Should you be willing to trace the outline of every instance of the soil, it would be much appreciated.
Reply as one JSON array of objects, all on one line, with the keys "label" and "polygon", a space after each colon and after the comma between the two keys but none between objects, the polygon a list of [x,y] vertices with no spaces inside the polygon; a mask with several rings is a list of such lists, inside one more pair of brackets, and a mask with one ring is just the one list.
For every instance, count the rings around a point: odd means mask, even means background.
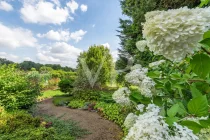
[{"label": "soil", "polygon": [[79,123],[79,126],[83,128],[88,130],[91,134],[83,136],[85,137],[78,140],[120,140],[122,135],[122,132],[119,126],[112,122],[107,120],[100,116],[95,112],[91,112],[83,110],[77,109],[72,109],[65,107],[59,107],[55,106],[52,102],[52,99],[46,99],[38,104],[39,110],[39,112],[44,114],[51,115],[58,117],[63,116],[62,119],[67,120],[65,119],[70,119]]}]

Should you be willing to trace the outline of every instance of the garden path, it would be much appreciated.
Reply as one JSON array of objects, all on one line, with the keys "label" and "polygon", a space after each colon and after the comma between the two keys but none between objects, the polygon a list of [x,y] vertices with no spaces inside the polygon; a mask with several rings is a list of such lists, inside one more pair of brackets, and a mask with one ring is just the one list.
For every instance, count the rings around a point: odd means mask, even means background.
[{"label": "garden path", "polygon": [[78,122],[81,127],[88,130],[91,134],[87,135],[83,138],[79,139],[82,140],[119,140],[122,134],[122,133],[121,129],[117,125],[110,121],[106,120],[95,112],[91,112],[77,109],[72,109],[65,107],[59,107],[55,106],[52,102],[52,99],[47,99],[38,104],[39,112],[44,114],[51,115],[58,117],[63,116],[62,119],[70,119],[74,121]]}]

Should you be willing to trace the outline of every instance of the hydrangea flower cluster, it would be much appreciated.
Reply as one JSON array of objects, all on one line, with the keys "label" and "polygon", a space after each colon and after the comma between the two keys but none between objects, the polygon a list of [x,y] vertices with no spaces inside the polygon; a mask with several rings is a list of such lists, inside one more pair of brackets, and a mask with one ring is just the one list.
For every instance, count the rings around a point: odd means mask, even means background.
[{"label": "hydrangea flower cluster", "polygon": [[150,51],[153,51],[155,55],[162,55],[166,58],[172,61],[177,62],[181,61],[188,54],[193,54],[195,51],[200,49],[198,41],[202,39],[203,33],[210,29],[210,7],[205,8],[201,8],[189,9],[186,7],[182,7],[184,8],[170,10],[166,11],[157,11],[149,12],[145,15],[146,21],[143,25],[143,36],[147,41],[147,45]]},{"label": "hydrangea flower cluster", "polygon": [[132,113],[129,113],[124,122],[124,126],[128,129],[129,129],[135,124],[136,120],[138,117],[138,116]]},{"label": "hydrangea flower cluster", "polygon": [[170,137],[170,139],[168,140],[198,140],[199,138],[195,135],[194,135],[192,130],[188,129],[185,125],[184,127],[180,125],[175,122],[173,126],[176,128],[174,128],[175,136]]},{"label": "hydrangea flower cluster", "polygon": [[160,140],[167,139],[169,136],[169,132],[168,134],[169,129],[168,126],[163,119],[163,117],[158,115],[160,110],[158,107],[153,104],[149,104],[147,108],[147,112],[139,116],[138,117],[135,124],[131,128],[129,131],[128,135],[126,136],[125,140]]},{"label": "hydrangea flower cluster", "polygon": [[112,96],[112,97],[116,102],[117,103],[121,104],[122,105],[126,105],[124,106],[129,105],[130,105],[131,102],[129,98],[130,92],[130,91],[127,87],[123,87],[121,88],[120,88],[116,91],[114,93]]},{"label": "hydrangea flower cluster", "polygon": [[153,104],[149,104],[146,109],[146,112],[143,114],[138,116],[135,123],[130,129],[127,136],[126,136],[125,140],[170,140],[198,140],[198,138],[197,136],[193,134],[192,130],[191,130],[176,123],[174,123],[173,128],[173,132],[175,133],[170,133],[171,131],[165,121],[163,117],[159,115],[160,111],[160,108],[157,106]]},{"label": "hydrangea flower cluster", "polygon": [[136,44],[136,46],[140,52],[144,52],[147,45],[147,41],[145,40],[140,40],[142,41],[138,41]]},{"label": "hydrangea flower cluster", "polygon": [[145,105],[144,104],[140,104],[138,105],[137,105],[136,109],[140,111],[141,112],[145,111],[144,110]]},{"label": "hydrangea flower cluster", "polygon": [[155,84],[155,83],[151,78],[146,75],[148,71],[148,69],[147,68],[143,68],[142,66],[138,64],[136,67],[136,65],[131,68],[132,71],[130,73],[126,74],[125,79],[128,82],[136,86],[138,86],[141,93],[143,95],[146,97],[151,97],[153,96],[153,92],[152,92],[154,88]]},{"label": "hydrangea flower cluster", "polygon": [[165,60],[158,60],[160,61],[153,62],[149,64],[149,67],[153,68],[151,67],[157,67],[162,64],[165,63]]}]

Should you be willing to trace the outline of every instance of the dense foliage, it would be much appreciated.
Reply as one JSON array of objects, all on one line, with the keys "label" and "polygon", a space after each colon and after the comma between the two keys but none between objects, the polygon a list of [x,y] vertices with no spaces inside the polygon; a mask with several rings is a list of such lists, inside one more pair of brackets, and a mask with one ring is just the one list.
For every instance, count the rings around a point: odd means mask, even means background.
[{"label": "dense foliage", "polygon": [[77,74],[78,77],[77,77],[75,85],[78,87],[83,88],[89,88],[87,87],[95,88],[95,87],[99,88],[102,86],[107,84],[107,82],[109,82],[113,68],[112,56],[111,55],[109,49],[103,46],[92,46],[87,50],[89,51],[81,53],[78,59]]},{"label": "dense foliage", "polygon": [[1,66],[0,67],[0,105],[5,107],[5,109],[10,110],[25,108],[29,108],[36,100],[36,98],[39,94],[40,93],[39,90],[40,90],[39,85],[39,81],[38,81],[36,76],[32,79],[28,78],[27,74],[22,72],[14,67],[17,67],[14,65],[3,65]]},{"label": "dense foliage", "polygon": [[59,87],[62,92],[67,93],[71,93],[71,92],[73,88],[73,83],[74,81],[70,79],[62,79],[58,84]]},{"label": "dense foliage", "polygon": [[74,121],[68,120],[64,121],[54,117],[44,116],[38,117],[34,117],[29,114],[28,113],[23,111],[19,111],[11,113],[8,113],[2,110],[1,111],[2,107],[0,110],[0,139],[3,140],[58,140],[62,139],[63,140],[74,140],[77,138],[81,137],[86,134],[87,134],[87,131],[78,127],[77,123],[73,122]]}]

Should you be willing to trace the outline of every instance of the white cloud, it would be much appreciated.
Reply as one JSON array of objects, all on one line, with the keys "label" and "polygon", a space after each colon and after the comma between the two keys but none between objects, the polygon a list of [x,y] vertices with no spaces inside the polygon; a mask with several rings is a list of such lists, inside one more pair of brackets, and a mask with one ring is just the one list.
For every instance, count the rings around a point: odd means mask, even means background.
[{"label": "white cloud", "polygon": [[77,64],[77,58],[82,51],[82,50],[79,49],[64,42],[57,42],[52,44],[49,46],[51,47],[47,46],[40,48],[37,55],[38,60],[43,63],[54,63],[61,64],[63,66],[69,66],[75,68]]},{"label": "white cloud", "polygon": [[96,25],[94,24],[92,25],[93,29]]},{"label": "white cloud", "polygon": [[70,38],[76,41],[76,42],[80,42],[78,41],[82,40],[83,36],[88,32],[86,31],[84,31],[80,29],[81,30],[76,31],[72,33],[71,33],[70,37],[72,37]]},{"label": "white cloud", "polygon": [[52,2],[58,6],[60,6],[61,5],[59,0],[51,0]]},{"label": "white cloud", "polygon": [[35,46],[37,41],[35,37],[34,39],[32,32],[29,30],[21,28],[11,28],[4,25],[0,23],[0,47],[14,48],[21,47],[33,47]]},{"label": "white cloud", "polygon": [[21,17],[25,22],[30,23],[48,24],[59,24],[59,25],[66,22],[68,18],[71,18],[69,14],[68,8],[66,7],[63,8],[55,5],[54,3],[43,1],[39,0],[41,1],[36,2],[38,1],[25,1],[23,4],[23,6],[20,11],[21,15]]},{"label": "white cloud", "polygon": [[87,32],[82,30],[79,30],[71,33],[67,30],[59,30],[57,31],[51,30],[46,33],[44,34],[38,34],[36,35],[40,38],[46,38],[51,40],[60,41],[64,41],[66,42],[70,40],[71,39],[75,40],[76,42],[80,41]]},{"label": "white cloud", "polygon": [[33,60],[29,57],[24,57],[23,60],[26,61],[31,61]]},{"label": "white cloud", "polygon": [[80,6],[80,8],[82,12],[86,12],[88,8],[88,6],[83,4]]},{"label": "white cloud", "polygon": [[45,34],[37,34],[38,37],[43,38],[43,37],[47,38],[51,40],[60,41],[68,41],[70,38],[70,32],[68,31],[61,31],[63,30],[57,31],[51,30],[49,31]]},{"label": "white cloud", "polygon": [[119,57],[118,55],[119,53],[116,49],[116,51],[111,52],[112,58],[113,56],[113,61],[116,62]]},{"label": "white cloud", "polygon": [[0,9],[6,11],[12,11],[13,10],[13,6],[5,1],[0,1]]},{"label": "white cloud", "polygon": [[17,60],[19,60],[19,56],[17,56],[13,54],[9,54],[5,52],[0,52],[0,58],[6,58],[8,60],[16,62],[20,62]]},{"label": "white cloud", "polygon": [[78,3],[73,0],[69,1],[66,5],[70,8],[71,13],[75,13],[75,12],[78,8],[79,7]]},{"label": "white cloud", "polygon": [[104,47],[108,47],[106,48],[110,49],[110,44],[108,43],[104,43],[106,44],[100,44],[103,45]]}]

